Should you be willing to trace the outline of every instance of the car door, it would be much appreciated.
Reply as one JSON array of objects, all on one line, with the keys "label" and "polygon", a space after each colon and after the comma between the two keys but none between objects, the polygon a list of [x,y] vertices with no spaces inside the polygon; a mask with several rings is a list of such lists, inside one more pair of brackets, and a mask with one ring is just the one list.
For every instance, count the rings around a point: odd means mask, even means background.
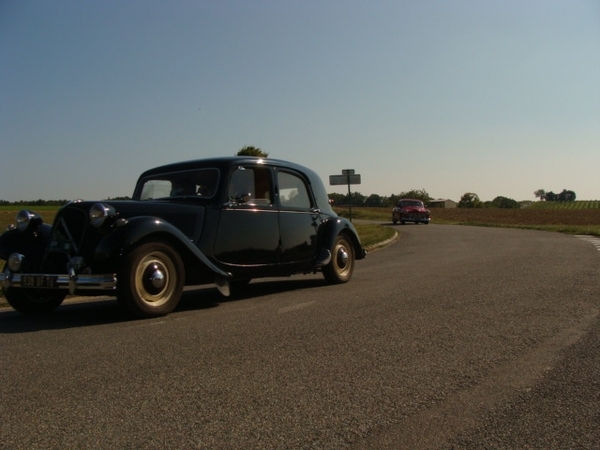
[{"label": "car door", "polygon": [[228,199],[222,207],[217,233],[214,245],[214,252],[216,259],[225,264],[238,266],[261,265],[270,265],[279,263],[279,233],[278,210],[273,200],[274,196],[272,169],[268,167],[244,166],[239,166],[230,171],[228,186]]},{"label": "car door", "polygon": [[312,260],[316,256],[317,233],[321,220],[320,213],[316,210],[314,199],[307,182],[301,174],[293,171],[279,168],[277,172],[277,181],[279,216],[279,225],[281,240],[281,263],[304,262]]}]

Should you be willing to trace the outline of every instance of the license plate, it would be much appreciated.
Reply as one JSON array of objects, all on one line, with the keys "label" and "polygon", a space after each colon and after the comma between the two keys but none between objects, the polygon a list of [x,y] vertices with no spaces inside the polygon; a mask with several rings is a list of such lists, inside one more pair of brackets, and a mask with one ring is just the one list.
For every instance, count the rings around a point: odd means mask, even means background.
[{"label": "license plate", "polygon": [[23,287],[50,288],[58,288],[58,276],[38,275],[23,275],[21,278],[21,284]]}]

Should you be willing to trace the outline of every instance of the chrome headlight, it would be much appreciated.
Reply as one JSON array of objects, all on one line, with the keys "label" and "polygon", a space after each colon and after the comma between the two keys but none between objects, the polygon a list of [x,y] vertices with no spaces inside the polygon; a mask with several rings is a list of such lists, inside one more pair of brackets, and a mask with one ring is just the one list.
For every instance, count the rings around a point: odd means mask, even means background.
[{"label": "chrome headlight", "polygon": [[101,203],[95,203],[90,209],[89,214],[90,224],[94,227],[98,228],[104,225],[107,219],[116,217],[116,211],[112,206]]},{"label": "chrome headlight", "polygon": [[24,255],[17,253],[12,253],[9,257],[7,263],[8,268],[12,272],[19,272],[21,269],[25,258]]},{"label": "chrome headlight", "polygon": [[23,232],[29,229],[30,225],[34,224],[38,226],[42,224],[42,220],[40,216],[32,211],[26,210],[20,210],[16,216],[16,227],[19,231]]}]

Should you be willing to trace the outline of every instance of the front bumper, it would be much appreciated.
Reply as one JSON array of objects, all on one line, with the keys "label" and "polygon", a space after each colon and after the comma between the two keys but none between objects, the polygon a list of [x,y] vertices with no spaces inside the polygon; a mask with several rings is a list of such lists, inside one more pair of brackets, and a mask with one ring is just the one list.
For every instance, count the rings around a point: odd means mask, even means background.
[{"label": "front bumper", "polygon": [[412,222],[430,222],[430,218],[425,217],[421,217],[415,216],[409,215],[411,216],[401,216],[400,219],[405,221]]},{"label": "front bumper", "polygon": [[0,285],[5,289],[14,287],[18,288],[35,289],[45,289],[56,290],[67,289],[71,295],[80,290],[93,290],[112,291],[116,289],[116,274],[101,274],[97,275],[83,274],[34,274],[14,273],[7,270],[2,275],[0,281]]}]

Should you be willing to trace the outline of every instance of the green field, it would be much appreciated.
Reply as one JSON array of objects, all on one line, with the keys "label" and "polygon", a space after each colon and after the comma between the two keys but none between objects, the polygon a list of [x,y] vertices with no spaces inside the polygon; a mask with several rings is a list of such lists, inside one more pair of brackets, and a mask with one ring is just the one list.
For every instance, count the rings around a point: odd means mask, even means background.
[{"label": "green field", "polygon": [[35,212],[39,214],[43,218],[44,222],[48,223],[52,223],[57,212],[60,207],[20,207],[4,206],[0,206],[0,230],[4,231],[8,225],[15,223],[15,218],[18,211],[22,209],[27,209]]},{"label": "green field", "polygon": [[[450,209],[436,208],[431,208],[432,223],[445,224],[500,227],[522,228],[573,234],[583,234],[600,236],[600,201],[576,201],[574,202],[537,202],[526,208],[518,209],[478,208],[454,208]],[[376,220],[391,222],[391,208],[374,208],[352,207],[352,215],[353,219]],[[348,208],[335,207],[337,213],[348,218]]]},{"label": "green field", "polygon": [[573,209],[577,210],[582,209],[600,209],[600,201],[585,201],[563,202],[538,202],[532,203],[529,208],[536,209]]}]

